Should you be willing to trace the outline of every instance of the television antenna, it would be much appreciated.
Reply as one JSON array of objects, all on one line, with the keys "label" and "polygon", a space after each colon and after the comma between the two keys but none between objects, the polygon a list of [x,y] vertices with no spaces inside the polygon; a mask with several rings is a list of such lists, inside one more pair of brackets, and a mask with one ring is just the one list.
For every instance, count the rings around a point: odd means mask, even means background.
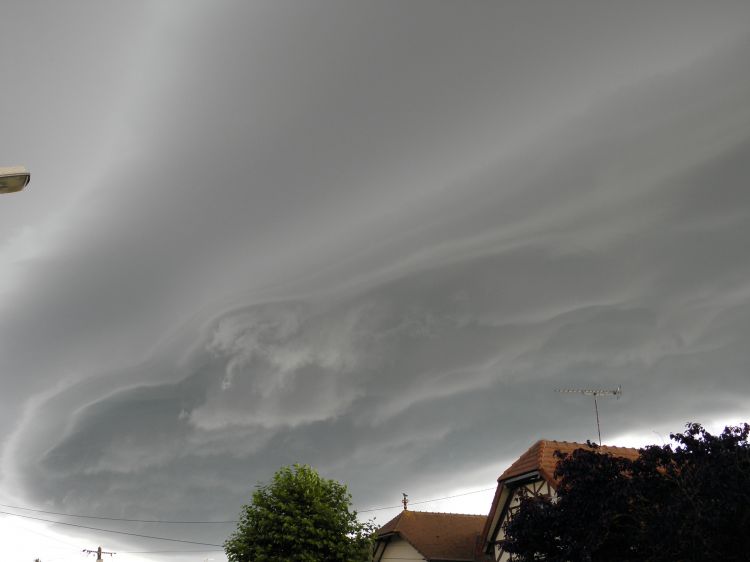
[{"label": "television antenna", "polygon": [[111,552],[103,551],[100,545],[97,550],[85,549],[81,552],[88,554],[93,554],[97,556],[97,562],[103,562],[103,555],[108,555],[112,556],[116,554],[115,552]]},{"label": "television antenna", "polygon": [[586,389],[582,388],[578,389],[572,389],[568,388],[560,389],[555,389],[556,392],[563,393],[568,393],[581,394],[587,396],[592,396],[594,400],[597,428],[599,445],[601,446],[601,435],[597,399],[600,396],[615,396],[618,401],[622,393],[622,386],[618,385],[616,389],[611,390],[597,389]]}]

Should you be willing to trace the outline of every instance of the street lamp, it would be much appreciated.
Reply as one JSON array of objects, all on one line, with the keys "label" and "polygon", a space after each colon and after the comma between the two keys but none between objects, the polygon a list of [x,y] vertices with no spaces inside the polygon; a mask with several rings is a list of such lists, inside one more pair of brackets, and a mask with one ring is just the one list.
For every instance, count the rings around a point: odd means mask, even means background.
[{"label": "street lamp", "polygon": [[30,182],[30,173],[22,166],[16,166],[12,167],[0,167],[0,194],[11,193],[21,191]]}]

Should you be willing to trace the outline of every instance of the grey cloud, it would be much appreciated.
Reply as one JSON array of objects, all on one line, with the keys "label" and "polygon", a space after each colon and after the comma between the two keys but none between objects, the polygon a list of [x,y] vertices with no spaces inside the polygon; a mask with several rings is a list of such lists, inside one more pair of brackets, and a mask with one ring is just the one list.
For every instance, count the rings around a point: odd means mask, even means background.
[{"label": "grey cloud", "polygon": [[[746,413],[750,279],[745,245],[750,236],[750,203],[747,189],[750,80],[744,6],[630,9],[589,4],[531,6],[377,3],[362,5],[324,1],[314,4],[256,3],[149,15],[137,64],[123,54],[129,80],[108,73],[107,94],[91,94],[100,109],[109,100],[120,112],[102,143],[108,156],[64,208],[28,232],[37,249],[14,266],[14,285],[3,294],[0,344],[6,441],[3,459],[4,484],[37,505],[107,515],[226,519],[233,517],[254,484],[287,462],[308,462],[351,484],[359,507],[390,503],[406,485],[415,499],[452,487],[486,487],[471,477],[507,461],[539,437],[580,440],[595,435],[589,404],[551,391],[558,386],[625,386],[623,399],[602,404],[604,435],[679,428],[679,423]],[[61,148],[67,159],[93,145],[79,141]],[[206,529],[202,539],[221,542],[227,529]],[[68,115],[55,130],[55,142],[76,120]],[[64,52],[68,62],[86,44],[87,36]],[[47,99],[33,81],[33,107]]]},{"label": "grey cloud", "polygon": [[[49,452],[41,458],[46,483],[65,482],[66,502],[90,503],[89,488],[75,484],[80,474],[94,475],[103,487],[125,472],[134,484],[187,464],[223,483],[213,505],[232,505],[231,496],[282,462],[307,461],[347,474],[353,464],[361,471],[356,480],[381,479],[382,461],[403,478],[417,470],[434,483],[447,474],[437,461],[442,451],[467,451],[452,462],[468,469],[481,458],[490,463],[509,453],[510,444],[491,452],[469,445],[504,433],[513,445],[551,431],[580,439],[581,428],[591,425],[570,400],[553,403],[552,387],[571,385],[614,385],[627,380],[624,408],[608,407],[611,427],[630,426],[635,412],[648,413],[649,424],[692,414],[697,388],[714,388],[719,382],[707,377],[709,367],[724,389],[701,398],[703,414],[719,413],[723,408],[741,408],[747,382],[737,357],[746,355],[741,326],[749,321],[740,308],[714,302],[712,323],[681,328],[691,310],[672,311],[670,303],[687,298],[696,290],[696,279],[686,278],[664,295],[643,293],[637,283],[631,293],[623,295],[611,255],[562,256],[543,248],[531,247],[424,270],[341,299],[300,302],[274,302],[228,311],[202,328],[203,336],[180,366],[167,367],[167,377],[158,372],[169,364],[163,358],[151,364],[153,380],[169,378],[171,372],[194,371],[189,377],[168,385],[143,385],[109,394],[80,409],[76,423],[62,440],[52,431]],[[660,245],[644,251],[656,262],[662,258]],[[118,481],[122,495],[137,495],[137,491]],[[692,313],[705,319],[707,302]],[[511,437],[523,425],[523,437]],[[192,478],[174,486],[192,486]],[[122,385],[121,373],[111,384]],[[35,474],[28,465],[19,472]],[[598,305],[585,299],[595,294]],[[725,237],[721,228],[710,234]]]}]

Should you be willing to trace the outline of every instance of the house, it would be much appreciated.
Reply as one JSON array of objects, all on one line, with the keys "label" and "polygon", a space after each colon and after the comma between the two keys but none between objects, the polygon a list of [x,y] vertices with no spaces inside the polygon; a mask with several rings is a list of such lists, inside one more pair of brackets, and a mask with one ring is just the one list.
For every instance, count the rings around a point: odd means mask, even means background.
[{"label": "house", "polygon": [[[507,562],[511,559],[509,554],[503,550],[504,524],[517,511],[520,501],[520,490],[524,488],[528,494],[554,497],[558,482],[554,477],[556,465],[559,460],[555,455],[556,450],[567,455],[578,449],[588,449],[588,445],[580,443],[540,440],[533,445],[506,470],[501,474],[489,514],[486,519],[482,535],[482,552],[497,562]],[[633,448],[602,446],[596,450],[616,456],[634,460],[638,458],[638,450]]]},{"label": "house", "polygon": [[437,562],[482,562],[492,559],[480,554],[482,544],[481,538],[486,519],[484,515],[471,515],[447,513],[419,512],[405,509],[378,530],[373,558],[373,562],[399,562],[406,560]]}]

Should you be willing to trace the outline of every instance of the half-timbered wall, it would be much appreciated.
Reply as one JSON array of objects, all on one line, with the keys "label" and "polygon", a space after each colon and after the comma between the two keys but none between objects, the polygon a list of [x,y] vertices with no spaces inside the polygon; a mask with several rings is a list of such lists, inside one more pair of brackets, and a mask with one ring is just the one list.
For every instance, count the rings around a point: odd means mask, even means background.
[{"label": "half-timbered wall", "polygon": [[518,486],[513,492],[507,502],[502,520],[500,522],[496,539],[494,554],[496,562],[512,562],[512,556],[503,550],[503,542],[505,538],[505,523],[512,518],[519,508],[522,488],[526,490],[531,496],[541,496],[554,497],[554,491],[546,480],[539,479]]}]

